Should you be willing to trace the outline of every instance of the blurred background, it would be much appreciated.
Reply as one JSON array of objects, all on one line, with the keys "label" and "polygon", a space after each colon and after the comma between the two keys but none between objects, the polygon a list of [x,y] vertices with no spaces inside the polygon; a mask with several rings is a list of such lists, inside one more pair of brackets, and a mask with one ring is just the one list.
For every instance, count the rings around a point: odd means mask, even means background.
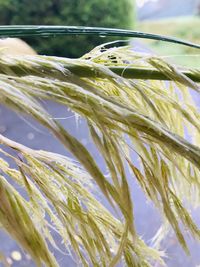
[{"label": "blurred background", "polygon": [[[195,43],[199,43],[200,39],[200,0],[175,0],[177,1],[169,0],[137,0],[137,21],[136,28],[142,31],[149,32],[171,36],[190,41]],[[160,55],[167,56],[175,63],[183,65],[189,67],[199,67],[200,63],[197,57],[195,57],[197,50],[182,46],[177,45],[173,45],[157,41],[149,41],[145,43],[156,53]]]},{"label": "blurred background", "polygon": [[[199,19],[200,15],[200,0],[120,0],[116,1],[110,0],[52,0],[33,0],[29,1],[25,0],[0,0],[0,25],[19,25],[23,24],[30,25],[71,25],[122,28],[145,31],[155,33],[159,33],[165,35],[169,35],[189,40],[194,42],[198,42],[200,25]],[[99,44],[113,39],[99,38],[95,36],[75,36],[67,37],[62,36],[54,38],[29,38],[25,39],[37,52],[41,54],[62,56],[71,57],[79,57]],[[165,43],[156,41],[151,42],[146,42],[151,49],[157,53],[169,55],[175,54],[192,53],[196,53],[196,50],[176,45],[168,45]]]},{"label": "blurred background", "polygon": [[[200,0],[106,0],[17,0],[0,0],[0,25],[9,25],[22,24],[37,25],[41,24],[48,25],[75,25],[105,27],[123,28],[167,35],[185,39],[192,42],[200,43]],[[112,40],[108,38],[79,36],[67,37],[62,36],[49,38],[28,38],[23,40],[15,39],[0,40],[0,48],[4,47],[1,53],[14,54],[38,54],[72,57],[79,57],[97,45]],[[25,119],[0,105],[0,133],[16,141],[35,149],[44,149],[70,156],[58,141],[53,138],[48,132],[33,121]],[[134,50],[159,54],[178,64],[193,67],[200,67],[200,63],[197,59],[198,50],[172,44],[168,44],[157,41],[147,41],[134,39],[129,41]],[[142,236],[147,244],[151,245],[151,239],[160,225],[161,220],[153,206],[147,202],[139,187],[130,176],[130,181],[134,203],[134,211],[138,233]],[[89,149],[101,168],[104,169],[103,163],[89,137],[85,121],[81,119],[77,128],[74,114],[62,107],[53,103],[45,102],[44,105],[54,118],[63,118],[61,122],[66,129],[83,143]],[[166,262],[169,267],[200,267],[200,244],[188,238],[191,255],[185,255],[172,232],[172,234],[161,245],[168,255]],[[5,255],[10,266],[19,267],[35,266],[28,255],[21,250],[4,232],[0,232],[0,253]],[[61,267],[76,267],[75,262],[69,256],[54,251]],[[199,209],[193,213],[195,221],[200,225]]]}]

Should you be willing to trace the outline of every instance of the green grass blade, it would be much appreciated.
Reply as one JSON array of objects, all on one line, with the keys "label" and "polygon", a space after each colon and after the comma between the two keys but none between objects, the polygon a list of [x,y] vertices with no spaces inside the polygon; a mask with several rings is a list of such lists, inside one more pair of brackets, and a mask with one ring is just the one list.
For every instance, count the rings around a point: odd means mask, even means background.
[{"label": "green grass blade", "polygon": [[47,37],[61,35],[89,35],[108,36],[126,37],[133,38],[151,39],[156,40],[174,43],[200,49],[200,45],[189,42],[172,37],[168,37],[166,36],[142,32],[138,31],[134,31],[122,29],[106,28],[95,27],[73,26],[51,26],[37,25],[33,26],[29,25],[20,25],[16,26],[0,26],[0,37],[21,37],[36,36]]}]

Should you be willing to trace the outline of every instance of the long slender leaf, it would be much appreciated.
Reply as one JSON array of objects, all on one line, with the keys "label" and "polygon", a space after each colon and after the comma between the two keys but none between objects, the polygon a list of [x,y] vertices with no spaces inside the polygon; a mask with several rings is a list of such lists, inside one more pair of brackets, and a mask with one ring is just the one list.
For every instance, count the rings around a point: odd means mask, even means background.
[{"label": "long slender leaf", "polygon": [[88,35],[109,36],[126,37],[137,38],[150,39],[163,41],[192,47],[200,49],[200,44],[195,44],[182,40],[176,38],[170,37],[154,34],[128,30],[121,29],[105,28],[94,27],[74,26],[54,26],[34,25],[36,26],[30,25],[20,25],[18,26],[0,26],[0,36],[5,37],[17,37],[38,36],[47,37],[51,36],[64,35]]}]

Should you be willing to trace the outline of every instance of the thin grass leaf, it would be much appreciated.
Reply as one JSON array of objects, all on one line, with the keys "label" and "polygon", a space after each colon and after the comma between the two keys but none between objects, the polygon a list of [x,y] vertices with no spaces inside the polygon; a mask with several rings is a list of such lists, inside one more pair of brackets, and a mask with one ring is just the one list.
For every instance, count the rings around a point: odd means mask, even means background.
[{"label": "thin grass leaf", "polygon": [[34,25],[36,26],[30,25],[22,25],[18,26],[14,25],[7,26],[0,26],[0,36],[4,37],[16,37],[39,36],[46,37],[60,35],[89,35],[108,36],[129,37],[149,39],[157,40],[174,43],[188,46],[196,48],[200,48],[200,45],[191,43],[186,41],[177,39],[178,38],[164,36],[160,35],[135,31],[121,29],[105,28],[95,27],[73,26],[56,26]]}]

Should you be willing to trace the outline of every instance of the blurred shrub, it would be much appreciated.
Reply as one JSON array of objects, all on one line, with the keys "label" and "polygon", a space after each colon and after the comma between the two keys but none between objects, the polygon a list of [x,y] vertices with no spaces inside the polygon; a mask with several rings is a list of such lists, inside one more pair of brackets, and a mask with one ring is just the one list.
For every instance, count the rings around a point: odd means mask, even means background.
[{"label": "blurred shrub", "polygon": [[[128,28],[133,28],[134,16],[134,0],[57,0],[0,0],[0,25],[19,25],[23,24],[32,25],[36,25],[40,24],[47,25],[71,25],[88,26],[105,27]],[[75,57],[80,56],[98,44],[108,41],[108,38],[103,39],[96,36],[68,36],[70,37],[63,36],[61,37],[43,38],[25,39],[29,44],[33,46],[36,51],[43,54]]]}]

